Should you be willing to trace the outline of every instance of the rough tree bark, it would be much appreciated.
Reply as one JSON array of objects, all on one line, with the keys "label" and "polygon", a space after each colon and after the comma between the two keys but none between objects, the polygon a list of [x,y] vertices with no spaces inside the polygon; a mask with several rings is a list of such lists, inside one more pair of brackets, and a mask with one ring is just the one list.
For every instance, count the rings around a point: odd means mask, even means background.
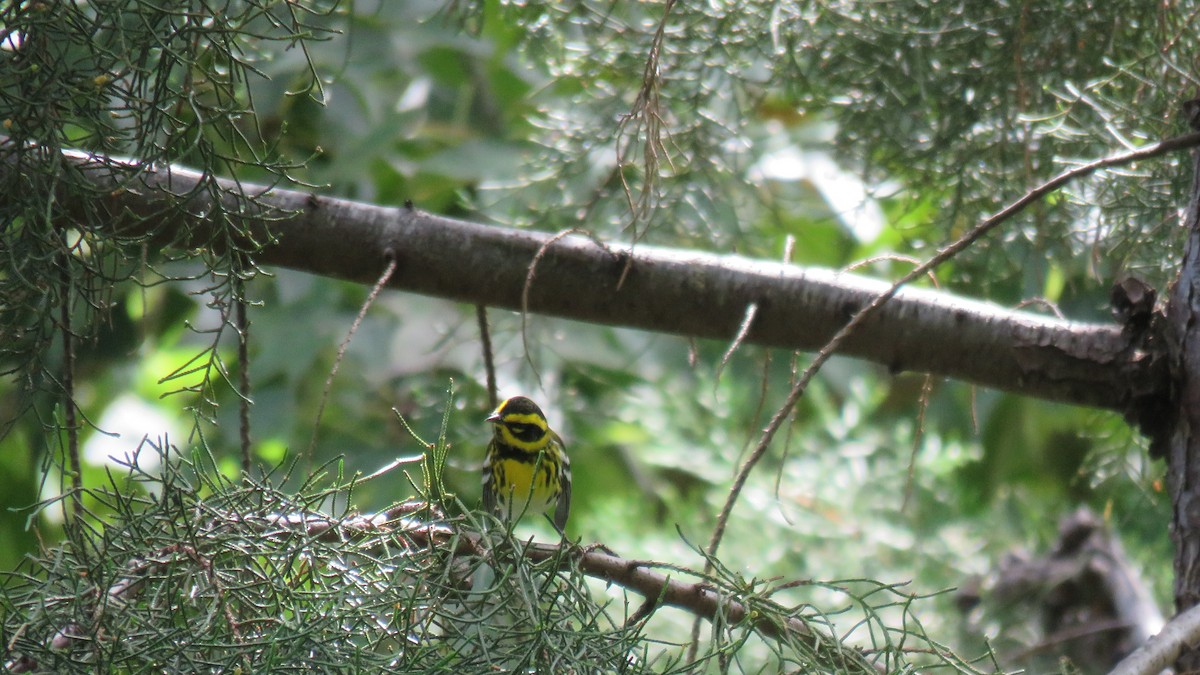
[{"label": "rough tree bark", "polygon": [[[857,312],[889,288],[889,284],[848,273],[694,251],[602,245],[581,234],[559,237],[444,218],[412,208],[383,207],[266,186],[216,181],[226,187],[224,212],[237,214],[263,244],[254,261],[372,284],[391,256],[398,262],[390,287],[477,304],[607,324],[720,340],[733,340],[752,313],[746,342],[795,350],[818,350]],[[1142,348],[1141,338],[1120,325],[1071,322],[924,289],[905,288],[855,331],[840,352],[873,361],[896,371],[925,372],[1041,398],[1120,411],[1144,428],[1166,386],[1165,360]],[[71,153],[62,159],[71,172],[95,186],[96,198],[89,204],[105,206],[100,222],[84,225],[110,228],[135,242],[152,230],[162,239],[152,244],[188,248],[210,246],[224,237],[213,220],[212,192],[196,188],[210,178],[179,167],[144,168],[131,180],[117,159]],[[0,161],[0,172],[21,170],[11,155]],[[68,207],[79,195],[63,194],[60,201]],[[258,195],[248,203],[234,194]]]},{"label": "rough tree bark", "polygon": [[[1175,395],[1173,406],[1174,420],[1164,432],[1170,434],[1168,448],[1168,487],[1173,506],[1171,535],[1175,550],[1175,601],[1178,612],[1200,605],[1200,151],[1194,151],[1193,182],[1191,195],[1184,221],[1188,237],[1178,277],[1171,290],[1167,312],[1167,336]],[[1177,672],[1200,672],[1200,649],[1193,648],[1184,652],[1177,663]],[[1200,98],[1185,104],[1185,113],[1193,129],[1200,129]]]}]

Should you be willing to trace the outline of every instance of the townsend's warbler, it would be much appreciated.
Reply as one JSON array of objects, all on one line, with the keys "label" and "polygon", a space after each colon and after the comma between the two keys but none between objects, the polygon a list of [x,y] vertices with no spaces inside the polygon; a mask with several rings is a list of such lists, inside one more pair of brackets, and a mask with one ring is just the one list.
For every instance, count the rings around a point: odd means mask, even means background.
[{"label": "townsend's warbler", "polygon": [[525,396],[514,396],[502,402],[486,420],[494,425],[493,437],[488,446],[482,472],[484,509],[504,519],[517,519],[526,513],[542,514],[554,506],[552,522],[562,534],[570,509],[571,479],[569,462],[562,439],[552,430],[539,406]]}]

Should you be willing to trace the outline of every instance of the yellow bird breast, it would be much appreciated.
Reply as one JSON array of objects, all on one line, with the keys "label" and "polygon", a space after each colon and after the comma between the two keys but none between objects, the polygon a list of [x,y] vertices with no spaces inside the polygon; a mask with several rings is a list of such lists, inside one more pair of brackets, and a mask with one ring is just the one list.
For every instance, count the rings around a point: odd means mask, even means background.
[{"label": "yellow bird breast", "polygon": [[501,460],[499,469],[506,480],[499,481],[497,485],[507,485],[508,489],[498,496],[501,504],[507,506],[510,497],[509,490],[513,501],[511,509],[515,517],[525,510],[539,512],[545,511],[555,500],[557,493],[557,486],[551,484],[551,463],[543,457],[538,467],[536,483],[534,475],[534,469],[538,462],[523,462],[510,459]]}]

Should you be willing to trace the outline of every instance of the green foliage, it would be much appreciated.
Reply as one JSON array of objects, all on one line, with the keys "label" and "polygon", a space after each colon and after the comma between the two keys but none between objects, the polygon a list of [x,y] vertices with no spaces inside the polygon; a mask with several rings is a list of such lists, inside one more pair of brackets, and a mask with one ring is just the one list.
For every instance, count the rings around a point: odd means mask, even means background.
[{"label": "green foliage", "polygon": [[[764,158],[789,145],[811,152],[835,152],[838,161],[862,171],[877,195],[896,204],[896,221],[937,204],[936,211],[903,227],[904,243],[896,252],[929,250],[1081,158],[1094,158],[1182,131],[1177,112],[1188,91],[1190,9],[1121,1],[1084,9],[1077,3],[1028,4],[927,1],[857,4],[743,2],[715,4],[620,5],[582,1],[549,5],[475,4],[474,24],[486,40],[502,24],[545,83],[538,91],[538,151],[527,155],[520,189],[502,192],[515,220],[555,228],[575,225],[583,213],[587,228],[609,234],[639,218],[663,240],[706,241],[718,249],[752,245],[764,225],[785,218],[800,238],[822,221],[846,220],[846,212],[804,219],[779,191],[789,180],[761,173]],[[1130,268],[1163,282],[1175,259],[1162,253],[1180,239],[1164,229],[1163,217],[1182,203],[1181,163],[1170,160],[1099,175],[1044,205],[956,263],[973,291],[1013,303],[1038,292],[1049,262],[1068,270],[1072,287],[1084,287]],[[654,208],[636,218],[627,212],[625,186],[611,177],[619,169],[636,196],[649,187]],[[654,106],[639,108],[638,93],[652,87]],[[651,52],[660,24],[665,32],[660,51]],[[499,203],[489,199],[481,210],[495,217]],[[657,66],[646,80],[644,65],[653,57]]]},{"label": "green foliage", "polygon": [[[132,472],[131,478],[152,489],[157,499],[138,497],[116,482],[95,495],[114,511],[93,530],[25,562],[10,579],[0,600],[10,655],[34,661],[40,669],[139,672],[149,669],[258,672],[297,669],[324,671],[385,668],[406,671],[490,672],[497,663],[547,668],[567,658],[588,669],[617,670],[636,652],[639,634],[612,625],[602,608],[570,589],[581,584],[578,574],[557,560],[536,566],[511,553],[516,541],[506,541],[508,571],[484,591],[472,591],[470,576],[479,573],[479,560],[456,553],[458,539],[442,524],[402,518],[391,522],[357,519],[349,510],[354,484],[317,475],[299,492],[281,492],[268,482],[239,485],[185,462],[177,468],[168,464],[161,481]],[[440,545],[430,543],[431,532],[443,539]]]},{"label": "green foliage", "polygon": [[[123,280],[156,281],[146,252],[188,239],[186,229],[177,226],[190,207],[182,198],[161,225],[117,233],[104,225],[115,215],[105,211],[103,193],[60,161],[61,150],[131,157],[130,162],[112,167],[112,190],[139,189],[138,174],[153,166],[182,162],[204,171],[206,178],[194,192],[220,201],[223,191],[212,179],[219,175],[280,175],[293,164],[276,155],[254,112],[250,81],[262,75],[254,63],[273,53],[277,44],[303,44],[327,31],[317,25],[329,9],[322,3],[231,1],[219,4],[187,3],[170,8],[137,0],[101,3],[6,2],[0,17],[6,48],[0,58],[0,117],[6,138],[0,150],[0,159],[9,166],[0,213],[4,231],[0,284],[0,372],[19,374],[25,387],[34,390],[59,388],[43,371],[58,319],[81,337],[95,337],[101,327],[122,314],[112,312],[115,285]],[[233,209],[213,215],[219,225],[210,241],[190,240],[189,250],[203,253],[204,269],[220,279],[211,290],[227,301],[237,251],[251,246]],[[311,79],[303,90],[316,90],[318,83]],[[60,317],[56,310],[64,305],[72,310]]]},{"label": "green foliage", "polygon": [[[386,669],[407,672],[581,671],[586,672],[703,672],[716,662],[757,671],[764,662],[816,672],[904,672],[909,661],[977,672],[939,649],[912,649],[927,640],[911,611],[920,598],[868,581],[780,584],[747,578],[719,565],[705,584],[731,602],[750,608],[752,621],[779,629],[793,620],[805,633],[766,637],[748,623],[714,622],[710,651],[692,665],[682,660],[682,645],[654,635],[644,612],[634,617],[640,599],[587,580],[577,559],[583,552],[563,546],[547,555],[531,556],[531,546],[497,527],[484,539],[473,528],[476,514],[446,518],[423,502],[403,504],[383,515],[358,515],[351,509],[357,482],[320,473],[308,477],[299,491],[279,491],[276,477],[234,483],[213,470],[204,455],[172,460],[149,444],[143,451],[164,459],[161,479],[133,468],[90,495],[110,510],[62,544],[28,558],[0,584],[0,635],[5,636],[6,666],[22,670],[141,672],[148,670],[236,672]],[[695,574],[669,566],[677,578]],[[134,482],[153,497],[129,490]],[[846,638],[872,645],[862,651]]]}]

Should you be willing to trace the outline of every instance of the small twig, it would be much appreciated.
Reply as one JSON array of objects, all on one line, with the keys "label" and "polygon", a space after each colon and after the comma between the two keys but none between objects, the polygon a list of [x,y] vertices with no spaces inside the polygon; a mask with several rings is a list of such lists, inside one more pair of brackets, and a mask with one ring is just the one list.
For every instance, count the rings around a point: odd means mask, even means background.
[{"label": "small twig", "polygon": [[486,384],[488,392],[489,407],[493,409],[498,405],[498,388],[494,363],[494,357],[487,314],[486,305],[476,305],[476,316],[479,329],[482,350],[486,376]]},{"label": "small twig", "polygon": [[[664,130],[660,93],[662,84],[661,58],[669,17],[677,0],[667,0],[655,32],[643,70],[641,87],[630,111],[622,116],[616,135],[617,173],[630,211],[630,221],[626,228],[634,230],[630,245],[630,255],[647,230],[638,230],[638,223],[645,219],[659,184],[659,161],[660,153],[674,169],[670,155],[662,141],[661,134],[670,132]],[[643,179],[636,200],[623,170],[625,156],[621,141],[626,136],[630,121],[641,119],[635,126],[644,128],[646,136],[643,146]],[[626,260],[616,287],[621,290],[633,263],[631,254]]]},{"label": "small twig", "polygon": [[570,228],[559,232],[548,239],[539,247],[529,265],[521,296],[521,329],[522,345],[526,359],[540,387],[541,385],[541,378],[530,352],[527,331],[529,311],[529,298],[533,282],[536,276],[536,268],[553,244],[571,234],[580,234],[589,238],[603,250],[612,254],[610,249],[590,232],[577,228]]},{"label": "small twig", "polygon": [[242,265],[239,261],[234,271],[234,279],[235,326],[238,337],[237,353],[239,372],[239,431],[241,451],[241,468],[243,478],[249,476],[251,465],[250,409],[251,401],[251,389],[249,371],[248,345],[249,341],[249,323],[246,310],[245,287]]},{"label": "small twig", "polygon": [[[374,472],[368,475],[356,479],[355,483],[361,485],[361,484],[379,477],[388,473],[397,467],[404,464],[416,464],[425,461],[425,453],[397,458]],[[392,412],[396,412],[395,407]]]},{"label": "small twig", "polygon": [[625,627],[631,627],[649,618],[660,605],[661,598],[655,597],[647,597],[637,609],[627,617],[624,623]]},{"label": "small twig", "polygon": [[[758,426],[767,397],[768,393],[770,357],[770,350],[767,350],[764,362],[764,369],[759,398],[753,416],[753,428]],[[794,235],[788,234],[785,238],[782,258],[782,262],[786,264],[792,263],[796,239]],[[782,481],[783,472],[777,472],[774,490],[774,496],[778,502]],[[796,363],[797,353],[793,352],[789,369],[790,375],[789,382],[794,381],[796,374]],[[790,451],[790,430],[788,435],[785,439],[783,453],[781,461],[786,461]],[[752,441],[749,437],[737,457],[739,462]],[[788,514],[781,509],[784,520],[791,526],[792,522]]]},{"label": "small twig", "polygon": [[[906,512],[911,499],[914,482],[917,457],[924,432],[926,415],[933,387],[933,375],[925,375],[919,400],[917,421],[912,440],[901,507],[901,514]],[[884,254],[866,259],[847,266],[846,271],[852,271],[861,267],[883,260],[906,262],[915,265],[920,265],[920,260],[914,257],[894,254]],[[927,276],[934,288],[940,288],[936,275],[931,268]]]},{"label": "small twig", "polygon": [[911,447],[905,482],[904,493],[901,505],[901,513],[906,513],[912,498],[917,458],[925,428],[925,421],[933,387],[933,376],[928,374],[924,376],[918,407],[918,414]]},{"label": "small twig", "polygon": [[541,387],[541,379],[539,371],[533,361],[530,351],[527,331],[529,310],[529,296],[536,273],[537,266],[552,244],[560,240],[569,234],[582,232],[574,227],[560,232],[550,238],[539,247],[529,265],[521,297],[521,328],[522,346],[526,359],[537,382]]},{"label": "small twig", "polygon": [[751,302],[747,307],[738,331],[730,345],[724,354],[717,368],[714,379],[714,388],[719,382],[722,372],[734,354],[746,340],[752,327],[753,321],[757,314],[759,307],[758,302]]},{"label": "small twig", "polygon": [[335,361],[326,380],[313,425],[312,435],[306,453],[311,457],[316,444],[320,422],[332,387],[333,380],[337,373],[350,341],[364,319],[366,313],[397,268],[397,258],[393,255],[389,255],[387,265],[365,300],[342,343],[340,344]]},{"label": "small twig", "polygon": [[[783,442],[783,450],[780,461],[783,465],[789,459],[795,419],[795,411],[793,411],[793,424],[789,426]],[[759,401],[756,407],[753,419],[756,427],[761,417],[767,395],[767,383],[764,379]],[[790,359],[789,370],[789,388],[797,375],[797,364],[798,354],[793,352]],[[779,495],[781,490],[784,472],[780,471],[776,473],[776,479],[773,493],[777,502],[781,502]],[[780,508],[780,515],[789,526],[795,525],[787,510]],[[749,438],[738,457],[739,462],[744,455],[750,444]],[[766,368],[764,368],[764,377],[765,379]]]},{"label": "small twig", "polygon": [[61,285],[60,314],[61,332],[63,344],[63,364],[62,385],[64,400],[64,420],[66,428],[67,442],[66,451],[72,486],[70,498],[72,517],[77,521],[83,517],[82,492],[82,469],[79,446],[79,437],[74,394],[75,348],[72,330],[71,308],[73,293],[73,282],[71,273],[69,245],[64,236],[64,249],[59,261]]},{"label": "small twig", "polygon": [[1027,299],[1022,301],[1016,305],[1016,309],[1021,309],[1031,305],[1037,305],[1045,308],[1052,312],[1056,318],[1065,320],[1065,316],[1057,304],[1046,298],[1040,296]]}]

